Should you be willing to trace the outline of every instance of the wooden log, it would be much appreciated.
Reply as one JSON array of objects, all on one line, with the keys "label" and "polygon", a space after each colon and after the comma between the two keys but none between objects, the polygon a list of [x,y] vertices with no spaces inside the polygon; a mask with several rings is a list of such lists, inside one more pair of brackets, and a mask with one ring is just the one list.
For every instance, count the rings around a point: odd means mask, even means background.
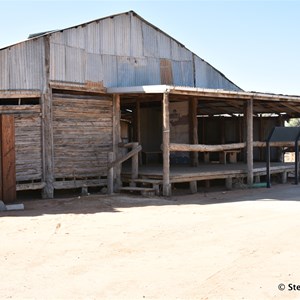
[{"label": "wooden log", "polygon": [[221,145],[208,145],[200,144],[196,145],[184,144],[170,143],[170,151],[187,151],[206,152],[217,152],[229,150],[240,149],[244,148],[246,144],[244,143],[225,144]]},{"label": "wooden log", "polygon": [[[273,147],[294,147],[295,145],[295,143],[293,142],[270,142],[270,146]],[[266,142],[260,141],[254,141],[253,143],[253,147],[262,147],[262,148],[266,147]],[[298,143],[300,146],[300,141]]]},{"label": "wooden log", "polygon": [[87,187],[93,187],[106,186],[108,183],[107,179],[86,179],[88,180],[84,180],[62,181],[55,181],[54,184],[54,188],[57,189],[69,189]]},{"label": "wooden log", "polygon": [[162,115],[163,121],[163,133],[162,131],[163,142],[162,146],[163,150],[163,196],[171,196],[170,174],[170,133],[169,112],[169,94],[164,92],[163,97],[162,105],[163,107],[163,117]]},{"label": "wooden log", "polygon": [[247,101],[246,117],[247,131],[246,147],[247,157],[247,182],[248,186],[252,186],[253,182],[253,101],[252,99]]},{"label": "wooden log", "polygon": [[4,203],[12,202],[16,200],[16,171],[15,148],[15,134],[14,115],[0,115],[0,133],[1,155],[1,171],[2,183],[0,183],[2,192],[2,199]]},{"label": "wooden log", "polygon": [[[210,152],[217,152],[235,150],[242,149],[246,147],[246,143],[239,143],[225,144],[215,145],[197,144],[199,145],[186,144],[170,143],[170,151],[174,152],[179,151],[186,151],[205,152],[209,153]],[[292,147],[294,146],[294,142],[271,142],[270,145],[272,147]],[[254,141],[253,143],[253,147],[266,147],[266,142],[260,141]]]},{"label": "wooden log", "polygon": [[38,182],[36,183],[23,183],[23,184],[21,183],[16,185],[16,190],[18,191],[33,190],[37,190],[41,189],[45,187],[45,183],[43,182]]}]

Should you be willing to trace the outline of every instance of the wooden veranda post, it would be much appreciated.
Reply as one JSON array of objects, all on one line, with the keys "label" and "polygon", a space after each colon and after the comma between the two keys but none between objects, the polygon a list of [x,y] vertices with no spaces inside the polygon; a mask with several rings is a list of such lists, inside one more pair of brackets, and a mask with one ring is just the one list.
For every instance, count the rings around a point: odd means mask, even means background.
[{"label": "wooden veranda post", "polygon": [[[189,111],[190,115],[190,140],[191,144],[198,144],[198,128],[197,109],[198,102],[197,98],[193,98],[190,103]],[[195,167],[199,166],[198,165],[198,152],[192,152],[191,154],[190,152],[191,158],[191,165]]]},{"label": "wooden veranda post", "polygon": [[162,144],[163,152],[163,196],[171,196],[170,174],[170,133],[169,112],[169,94],[164,92],[163,97],[162,105],[163,107],[163,133],[162,131],[163,139],[163,146]]},{"label": "wooden veranda post", "polygon": [[[113,96],[113,145],[114,159],[119,159],[120,157],[120,153],[119,144],[121,140],[120,136],[120,120],[121,118],[120,113],[121,115],[120,106],[120,95],[117,94]],[[114,169],[114,184],[115,182],[113,189],[114,191],[118,190],[121,185],[122,185],[121,180],[121,166],[119,163]]]},{"label": "wooden veranda post", "polygon": [[54,194],[54,154],[53,137],[52,106],[52,94],[51,89],[49,85],[50,69],[50,47],[49,36],[44,37],[45,55],[45,75],[43,85],[44,85],[41,99],[42,113],[42,127],[43,159],[43,179],[46,184],[42,192],[42,198],[53,198]]},{"label": "wooden veranda post", "polygon": [[246,128],[247,136],[246,143],[247,163],[247,183],[250,188],[253,184],[253,99],[247,101],[246,108],[246,124],[247,130]]}]

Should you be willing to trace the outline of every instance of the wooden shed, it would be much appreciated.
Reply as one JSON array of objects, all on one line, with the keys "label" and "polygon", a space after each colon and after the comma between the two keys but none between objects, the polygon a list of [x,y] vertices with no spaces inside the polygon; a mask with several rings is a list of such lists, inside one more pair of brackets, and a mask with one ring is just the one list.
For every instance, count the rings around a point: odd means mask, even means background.
[{"label": "wooden shed", "polygon": [[[263,140],[274,125],[282,125],[285,119],[299,116],[299,97],[244,92],[220,72],[174,39],[136,14],[132,11],[96,20],[69,28],[37,35],[23,42],[0,49],[0,87],[1,143],[2,147],[1,162],[0,198],[11,202],[15,198],[13,190],[41,190],[44,198],[52,198],[56,189],[85,188],[95,186],[108,186],[109,192],[118,191],[124,183],[129,182],[129,187],[148,184],[164,195],[171,195],[171,184],[179,182],[190,182],[192,190],[196,190],[197,181],[223,178],[229,187],[233,178],[246,176],[250,185],[253,180],[253,176],[264,172],[261,166],[256,172],[252,161],[264,162]],[[152,170],[153,177],[141,170],[152,165],[159,171]],[[9,140],[10,156],[5,156],[5,139]],[[131,158],[132,168],[127,169],[126,162],[122,170],[121,164]],[[172,174],[172,166],[181,167],[176,176]],[[277,150],[273,155],[274,160],[281,160]],[[280,172],[285,174],[288,167],[282,164]],[[243,162],[247,167],[238,167],[237,161]],[[230,169],[225,177],[217,174],[224,174],[225,168]],[[191,164],[195,166],[193,170],[186,167]],[[202,161],[206,166],[199,169]],[[5,124],[11,124],[6,130]]]}]

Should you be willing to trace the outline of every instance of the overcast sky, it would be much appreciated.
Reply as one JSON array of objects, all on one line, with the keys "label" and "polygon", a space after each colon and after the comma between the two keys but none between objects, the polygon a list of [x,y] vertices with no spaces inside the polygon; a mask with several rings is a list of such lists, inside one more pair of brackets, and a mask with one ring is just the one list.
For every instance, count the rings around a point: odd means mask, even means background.
[{"label": "overcast sky", "polygon": [[180,0],[174,1],[153,0],[149,1],[138,0],[134,1],[104,1],[100,0],[88,1],[16,1],[12,0],[6,1],[0,0],[0,48],[27,38],[29,34],[50,30],[61,29],[109,15],[132,10],[182,43],[189,49],[218,69],[239,86],[245,90],[300,95],[300,1],[273,1],[269,0],[261,1],[203,1],[199,0],[189,1]]}]

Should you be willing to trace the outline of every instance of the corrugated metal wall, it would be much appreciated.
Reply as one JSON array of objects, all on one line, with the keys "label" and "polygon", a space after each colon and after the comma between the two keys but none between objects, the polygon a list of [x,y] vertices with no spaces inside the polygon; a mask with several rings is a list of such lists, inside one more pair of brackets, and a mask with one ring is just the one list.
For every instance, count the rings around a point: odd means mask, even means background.
[{"label": "corrugated metal wall", "polygon": [[2,50],[0,52],[0,90],[6,90],[25,89],[23,90],[41,89],[44,76],[44,43],[42,38],[27,41]]},{"label": "corrugated metal wall", "polygon": [[[50,34],[50,81],[84,84],[88,82],[102,83],[107,87],[165,84],[162,80],[165,76],[160,66],[170,65],[171,82],[167,83],[179,86],[192,86],[207,88],[220,88],[228,90],[237,90],[238,88],[215,69],[169,36],[145,21],[133,13],[129,12]],[[45,58],[44,43],[44,36],[20,43],[0,51],[0,90],[21,89],[41,89],[45,72],[44,67]]]},{"label": "corrugated metal wall", "polygon": [[195,68],[195,83],[196,87],[210,88],[214,89],[235,90],[240,90],[239,88],[227,79],[221,73],[216,71],[212,66],[202,59],[195,55],[194,54]]},{"label": "corrugated metal wall", "polygon": [[107,87],[128,86],[161,84],[161,59],[168,59],[172,67],[173,84],[180,86],[192,86],[210,88],[236,89],[238,88],[207,63],[199,58],[179,43],[170,37],[141,19],[132,13],[126,13],[62,31],[53,33],[50,40],[51,56],[50,79],[56,81],[84,84],[88,81],[101,82]]}]

